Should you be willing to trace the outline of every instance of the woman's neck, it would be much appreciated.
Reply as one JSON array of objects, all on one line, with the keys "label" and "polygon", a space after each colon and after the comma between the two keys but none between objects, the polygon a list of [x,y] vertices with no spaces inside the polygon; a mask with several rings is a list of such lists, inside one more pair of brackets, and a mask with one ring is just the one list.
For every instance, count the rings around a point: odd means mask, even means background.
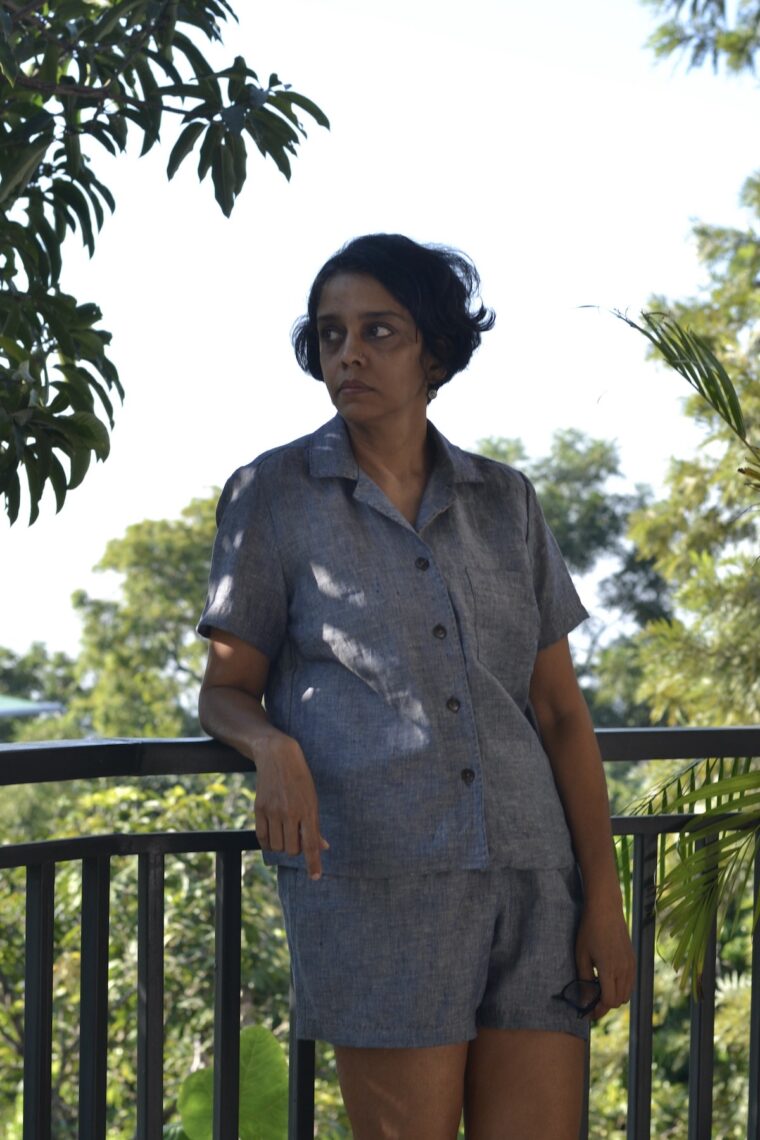
[{"label": "woman's neck", "polygon": [[432,445],[427,432],[427,419],[407,432],[400,431],[397,424],[392,433],[366,425],[347,425],[355,457],[359,466],[411,524],[415,525],[419,509],[432,465]]},{"label": "woman's neck", "polygon": [[427,419],[401,425],[395,422],[392,426],[346,423],[353,451],[358,464],[370,477],[376,479],[377,475],[403,483],[426,479],[430,466]]}]

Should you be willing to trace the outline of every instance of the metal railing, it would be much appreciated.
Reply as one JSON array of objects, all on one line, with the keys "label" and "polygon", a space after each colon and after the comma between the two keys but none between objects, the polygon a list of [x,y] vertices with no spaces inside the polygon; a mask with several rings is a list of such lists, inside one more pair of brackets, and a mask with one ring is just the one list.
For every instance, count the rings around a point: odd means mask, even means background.
[{"label": "metal railing", "polygon": [[[26,897],[23,1140],[51,1140],[51,1099],[55,881],[56,864],[77,860],[82,866],[79,1140],[106,1140],[108,1003],[108,954],[110,859],[129,855],[138,859],[137,1140],[159,1140],[163,1130],[164,865],[167,854],[213,852],[216,856],[214,1076],[214,1140],[236,1140],[238,1133],[238,1093],[241,966],[241,853],[259,849],[254,831],[100,835],[0,847],[0,869],[26,867]],[[246,762],[232,750],[211,740],[124,740],[0,745],[0,786],[89,779],[251,771]],[[614,833],[633,836],[632,887],[632,929],[637,958],[637,982],[630,1011],[627,1138],[633,1140],[650,1137],[655,956],[655,896],[658,836],[678,831],[691,816],[614,817]],[[605,729],[597,733],[605,761],[635,761],[760,755],[760,727],[715,729]],[[691,1002],[688,1140],[711,1140],[715,996],[715,933],[714,929],[699,1000]],[[314,1042],[291,1042],[289,1140],[314,1137]],[[760,1140],[760,927],[753,936],[747,1140]],[[755,902],[760,892],[760,850],[755,859]],[[582,1136],[589,1136],[587,1113]]]}]

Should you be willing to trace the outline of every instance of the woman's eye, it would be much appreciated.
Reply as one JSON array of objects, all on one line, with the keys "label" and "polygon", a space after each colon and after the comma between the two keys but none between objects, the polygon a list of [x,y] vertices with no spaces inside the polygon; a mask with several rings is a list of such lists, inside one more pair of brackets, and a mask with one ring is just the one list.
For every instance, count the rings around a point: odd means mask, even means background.
[{"label": "woman's eye", "polygon": [[382,339],[392,335],[392,331],[389,327],[382,324],[375,324],[369,327],[369,335],[374,339]]},{"label": "woman's eye", "polygon": [[322,343],[327,344],[334,344],[339,338],[339,330],[333,327],[326,326],[319,330],[319,338]]}]

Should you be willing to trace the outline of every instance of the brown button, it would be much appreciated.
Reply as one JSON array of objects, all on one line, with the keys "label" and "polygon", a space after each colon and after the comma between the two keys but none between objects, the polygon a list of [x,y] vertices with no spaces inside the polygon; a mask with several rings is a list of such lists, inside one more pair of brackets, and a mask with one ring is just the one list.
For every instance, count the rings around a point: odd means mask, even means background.
[{"label": "brown button", "polygon": [[469,768],[465,768],[460,773],[462,781],[468,786],[472,784],[475,779],[475,772]]},{"label": "brown button", "polygon": [[447,632],[446,627],[438,623],[432,630],[434,636],[439,639],[443,639],[447,637]]},{"label": "brown button", "polygon": [[451,696],[446,703],[447,708],[451,711],[456,713],[460,710],[461,704],[459,700],[455,696]]},{"label": "brown button", "polygon": [[429,560],[425,558],[420,556],[415,561],[415,565],[419,570],[424,571],[428,570],[430,565]]}]

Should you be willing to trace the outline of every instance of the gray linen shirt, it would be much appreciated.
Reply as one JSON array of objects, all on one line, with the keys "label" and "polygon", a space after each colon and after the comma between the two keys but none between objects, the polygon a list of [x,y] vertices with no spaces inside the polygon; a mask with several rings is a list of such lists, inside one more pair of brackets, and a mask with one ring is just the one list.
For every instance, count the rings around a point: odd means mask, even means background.
[{"label": "gray linen shirt", "polygon": [[[221,494],[207,601],[198,629],[206,637],[213,627],[236,634],[272,661],[264,700],[271,722],[300,742],[317,787],[322,832],[331,844],[322,861],[326,873],[373,876],[487,867],[548,868],[572,864],[573,855],[563,810],[529,703],[529,685],[537,651],[559,640],[587,617],[528,479],[511,467],[459,450],[430,425],[436,459],[413,527],[357,465],[343,419],[338,415],[312,434],[266,453],[233,474]],[[268,862],[300,866],[302,857],[267,855]]]}]

